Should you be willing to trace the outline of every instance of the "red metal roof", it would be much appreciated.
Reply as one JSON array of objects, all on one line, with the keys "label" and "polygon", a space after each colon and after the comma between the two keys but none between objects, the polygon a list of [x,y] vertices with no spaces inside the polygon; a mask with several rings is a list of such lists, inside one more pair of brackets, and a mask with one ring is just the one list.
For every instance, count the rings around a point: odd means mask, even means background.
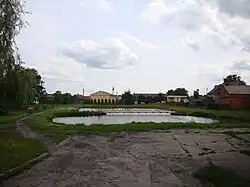
[{"label": "red metal roof", "polygon": [[225,86],[225,88],[229,94],[236,95],[250,95],[250,86]]}]

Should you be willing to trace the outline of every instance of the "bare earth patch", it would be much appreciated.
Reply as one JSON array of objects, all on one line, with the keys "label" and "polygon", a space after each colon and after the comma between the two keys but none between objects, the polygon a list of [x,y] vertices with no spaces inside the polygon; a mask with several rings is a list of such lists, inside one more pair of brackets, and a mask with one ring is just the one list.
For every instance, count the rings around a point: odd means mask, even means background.
[{"label": "bare earth patch", "polygon": [[193,177],[194,172],[210,164],[214,164],[217,166],[226,167],[231,169],[244,177],[250,177],[250,156],[241,152],[242,149],[246,150],[250,147],[248,135],[240,135],[241,138],[238,139],[222,132],[211,132],[199,130],[173,130],[168,132],[151,132],[129,133],[126,135],[118,136],[110,142],[110,137],[100,136],[87,136],[79,135],[73,136],[71,141],[66,145],[57,150],[51,157],[35,166],[31,169],[7,181],[4,181],[3,186],[13,187],[20,186],[30,187],[33,186],[46,187],[50,186],[57,187],[83,186],[100,187],[196,187],[202,186],[199,180]]}]

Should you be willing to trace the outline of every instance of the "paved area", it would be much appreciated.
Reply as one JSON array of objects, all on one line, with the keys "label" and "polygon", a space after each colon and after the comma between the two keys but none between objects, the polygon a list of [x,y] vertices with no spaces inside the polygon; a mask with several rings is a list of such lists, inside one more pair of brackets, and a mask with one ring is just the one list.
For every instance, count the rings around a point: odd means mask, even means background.
[{"label": "paved area", "polygon": [[241,134],[236,136],[227,135],[218,130],[213,132],[198,130],[175,130],[166,132],[159,131],[157,132],[125,133],[121,133],[121,137],[113,138],[102,136],[91,136],[77,135],[72,137],[71,141],[53,153],[53,156],[35,166],[31,169],[1,184],[7,187],[15,187],[19,185],[21,187],[73,187],[77,186],[88,187],[198,187],[202,186],[199,181],[192,177],[192,173],[198,169],[213,163],[220,166],[226,166],[247,177],[250,177],[250,157],[240,150],[250,150],[250,142],[249,134]]}]

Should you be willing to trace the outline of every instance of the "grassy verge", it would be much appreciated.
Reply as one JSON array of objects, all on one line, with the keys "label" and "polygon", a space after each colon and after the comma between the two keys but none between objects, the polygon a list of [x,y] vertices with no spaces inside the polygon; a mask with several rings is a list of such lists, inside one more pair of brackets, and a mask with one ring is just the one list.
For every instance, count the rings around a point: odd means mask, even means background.
[{"label": "grassy verge", "polygon": [[[21,135],[16,132],[16,120],[17,120],[31,114],[28,114],[26,110],[21,110],[23,111],[10,111],[8,115],[6,116],[0,116],[0,173],[3,173],[15,167],[19,166],[40,155],[45,152],[45,150],[42,145],[40,145],[39,141],[33,140],[28,140],[22,137],[21,136]],[[41,105],[37,105],[32,108],[37,108],[35,109],[34,110],[34,114],[35,113],[47,110],[48,108],[52,108],[52,106],[47,106],[44,109]]]},{"label": "grassy verge", "polygon": [[55,124],[51,122],[51,118],[59,116],[70,116],[71,113],[75,116],[82,116],[84,113],[75,114],[78,112],[70,111],[58,111],[54,113],[50,112],[46,112],[40,115],[35,116],[31,116],[26,120],[30,128],[35,131],[46,136],[50,137],[56,141],[60,141],[64,139],[73,134],[83,133],[90,134],[100,134],[105,133],[103,134],[114,132],[120,132],[124,131],[129,132],[150,131],[155,130],[162,130],[182,128],[195,128],[199,129],[216,128],[250,128],[250,125],[246,123],[218,123],[210,124],[188,123],[151,123],[153,122],[145,123],[133,123],[127,124],[111,125],[113,124],[107,125],[94,125],[87,126],[82,124],[76,125],[67,125]]},{"label": "grassy verge", "polygon": [[0,173],[3,173],[14,167],[18,166],[25,163],[39,155],[45,152],[44,148],[40,145],[39,141],[32,140],[28,140],[21,137],[17,134],[13,132],[9,132],[9,134],[1,132],[0,133]]},{"label": "grassy verge", "polygon": [[194,173],[194,177],[198,178],[203,184],[212,184],[216,187],[246,187],[250,186],[250,180],[243,177],[239,175],[233,171],[228,169],[215,166],[208,166],[210,167],[203,168]]},{"label": "grassy verge", "polygon": [[14,122],[19,119],[27,115],[27,112],[25,111],[18,111],[16,112],[11,112],[6,116],[0,116],[0,124],[5,124]]}]

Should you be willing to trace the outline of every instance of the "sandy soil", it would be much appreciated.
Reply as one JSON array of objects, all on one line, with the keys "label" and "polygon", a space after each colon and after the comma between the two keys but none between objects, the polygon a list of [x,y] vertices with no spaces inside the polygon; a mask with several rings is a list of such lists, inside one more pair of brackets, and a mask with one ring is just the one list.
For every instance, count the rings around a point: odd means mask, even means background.
[{"label": "sandy soil", "polygon": [[64,146],[57,150],[51,157],[36,165],[31,169],[26,171],[22,174],[6,181],[2,185],[8,187],[15,187],[19,185],[21,187],[67,187],[131,187],[197,187],[201,186],[200,182],[193,177],[192,173],[198,169],[207,165],[212,162],[217,165],[230,167],[239,173],[250,178],[250,167],[249,156],[239,152],[250,148],[250,134],[237,135],[240,138],[226,135],[217,130],[212,132],[197,130],[174,130],[166,132],[159,131],[155,132],[131,133],[122,133],[122,137],[112,139],[107,136],[92,136],[76,135]]}]

